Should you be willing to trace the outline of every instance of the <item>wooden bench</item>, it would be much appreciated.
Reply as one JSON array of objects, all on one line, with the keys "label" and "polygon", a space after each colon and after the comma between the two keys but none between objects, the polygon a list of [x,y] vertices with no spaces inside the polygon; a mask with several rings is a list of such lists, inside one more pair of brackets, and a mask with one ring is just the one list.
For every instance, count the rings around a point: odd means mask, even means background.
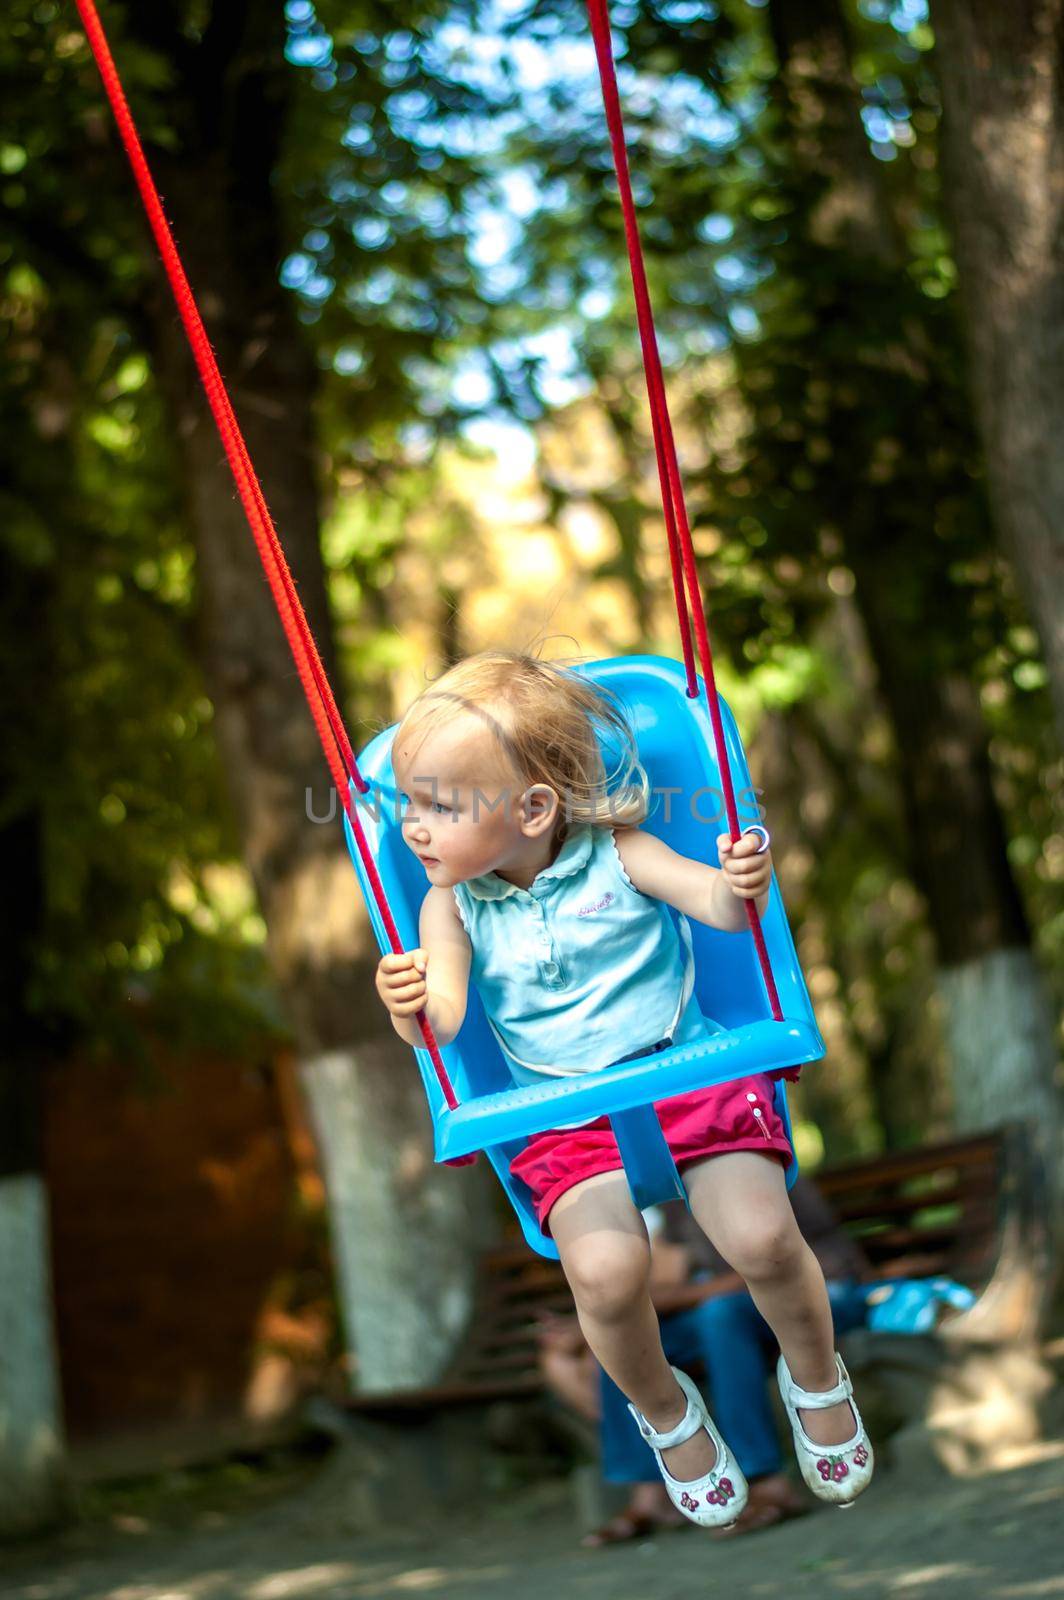
[{"label": "wooden bench", "polygon": [[[984,1329],[987,1338],[1016,1338],[1040,1315],[1039,1289],[1048,1279],[1048,1245],[1040,1226],[1038,1189],[1025,1174],[1023,1130],[1008,1130],[849,1163],[824,1170],[814,1180],[842,1223],[859,1241],[877,1279],[948,1274],[992,1299],[995,1280],[1023,1276],[1028,1285],[1027,1304],[1014,1288],[996,1299],[1010,1308],[1004,1322]],[[531,1396],[544,1388],[537,1360],[537,1314],[545,1309],[564,1314],[572,1310],[571,1296],[559,1264],[536,1255],[518,1238],[486,1253],[481,1262],[476,1313],[457,1362],[438,1384],[416,1391],[353,1397],[348,1407],[361,1415],[392,1415]]]}]

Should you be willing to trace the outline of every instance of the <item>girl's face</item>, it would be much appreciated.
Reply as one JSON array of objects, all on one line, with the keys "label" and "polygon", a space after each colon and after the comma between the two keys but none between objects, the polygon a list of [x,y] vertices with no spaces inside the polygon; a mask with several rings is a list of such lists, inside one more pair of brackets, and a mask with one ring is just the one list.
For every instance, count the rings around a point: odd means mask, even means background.
[{"label": "girl's face", "polygon": [[506,768],[501,754],[481,725],[463,716],[424,738],[416,749],[396,746],[393,750],[393,766],[404,807],[402,830],[404,841],[420,860],[431,883],[445,888],[519,861],[529,842],[523,823],[523,787]]}]

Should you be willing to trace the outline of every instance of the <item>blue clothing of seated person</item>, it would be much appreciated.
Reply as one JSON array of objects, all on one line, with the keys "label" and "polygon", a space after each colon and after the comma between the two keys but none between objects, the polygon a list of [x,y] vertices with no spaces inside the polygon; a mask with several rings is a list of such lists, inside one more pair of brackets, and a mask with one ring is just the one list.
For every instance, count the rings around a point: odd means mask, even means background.
[{"label": "blue clothing of seated person", "polygon": [[[682,1369],[701,1361],[708,1401],[716,1423],[750,1482],[782,1473],[784,1460],[766,1382],[779,1351],[774,1337],[745,1288],[724,1288],[733,1273],[706,1240],[682,1203],[672,1202],[645,1212],[656,1264],[664,1261],[664,1272],[651,1270],[655,1302],[666,1308],[671,1300],[695,1299],[696,1303],[660,1313],[662,1343],[667,1360]],[[841,1228],[814,1186],[800,1177],[790,1195],[800,1229],[824,1268],[837,1337],[865,1323],[868,1263],[854,1241]],[[600,1368],[600,1442],[603,1476],[608,1482],[638,1484],[660,1481],[653,1457],[639,1433],[622,1392]],[[698,1300],[698,1285],[720,1278],[722,1291]]]}]

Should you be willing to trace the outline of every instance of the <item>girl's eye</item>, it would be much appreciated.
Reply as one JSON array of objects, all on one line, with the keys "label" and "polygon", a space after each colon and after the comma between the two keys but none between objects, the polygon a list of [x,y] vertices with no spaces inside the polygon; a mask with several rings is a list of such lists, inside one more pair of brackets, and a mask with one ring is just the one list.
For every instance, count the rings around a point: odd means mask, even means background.
[{"label": "girl's eye", "polygon": [[[448,813],[453,809],[449,806],[439,801],[433,801],[428,803],[427,809],[440,813]],[[398,791],[398,796],[404,808],[409,809],[413,804],[409,795],[402,791]]]}]

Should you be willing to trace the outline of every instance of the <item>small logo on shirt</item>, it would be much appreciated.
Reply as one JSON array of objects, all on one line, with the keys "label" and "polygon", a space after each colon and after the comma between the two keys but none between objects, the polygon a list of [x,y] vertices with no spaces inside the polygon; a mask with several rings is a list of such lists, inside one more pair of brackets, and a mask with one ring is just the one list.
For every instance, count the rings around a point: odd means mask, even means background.
[{"label": "small logo on shirt", "polygon": [[591,915],[602,910],[612,903],[615,897],[612,891],[607,891],[599,900],[578,909],[577,915],[581,917]]}]

